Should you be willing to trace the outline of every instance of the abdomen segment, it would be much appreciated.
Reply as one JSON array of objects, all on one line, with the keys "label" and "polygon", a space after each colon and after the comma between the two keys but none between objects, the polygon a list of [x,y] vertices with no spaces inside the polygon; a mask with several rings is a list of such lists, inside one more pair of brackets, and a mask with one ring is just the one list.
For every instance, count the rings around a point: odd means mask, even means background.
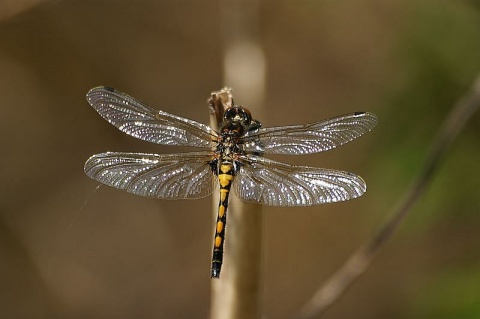
[{"label": "abdomen segment", "polygon": [[213,278],[219,278],[223,261],[223,253],[225,237],[226,218],[230,188],[234,178],[234,171],[233,164],[229,162],[222,162],[219,167],[218,174],[218,180],[220,187],[220,197],[216,225],[215,229],[214,244],[212,259],[211,276]]}]

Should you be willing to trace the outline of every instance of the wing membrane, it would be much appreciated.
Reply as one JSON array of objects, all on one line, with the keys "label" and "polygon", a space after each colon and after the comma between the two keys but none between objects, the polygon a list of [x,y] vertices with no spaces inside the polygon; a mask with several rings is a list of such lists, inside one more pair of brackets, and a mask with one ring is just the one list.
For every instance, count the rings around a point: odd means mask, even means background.
[{"label": "wing membrane", "polygon": [[211,153],[205,151],[179,154],[171,154],[165,155],[134,153],[122,153],[110,152],[94,155],[86,161],[84,170],[87,175],[101,183],[139,195],[164,199],[189,199],[205,197],[212,193],[215,186],[209,163],[212,158]]},{"label": "wing membrane", "polygon": [[257,131],[249,132],[246,137],[247,142],[243,148],[248,152],[255,152],[260,150],[268,154],[275,154],[298,155],[315,153],[328,150],[344,144],[356,138],[369,131],[377,124],[378,120],[374,114],[365,112],[359,112],[332,118],[321,122],[312,123],[304,125],[296,125],[279,127],[263,128]]},{"label": "wing membrane", "polygon": [[99,87],[91,90],[87,93],[87,100],[90,104],[102,117],[125,133],[145,141],[166,145],[172,145],[202,147],[209,147],[212,139],[217,135],[206,125],[161,111],[156,110],[136,100],[128,95],[107,87]]},{"label": "wing membrane", "polygon": [[295,166],[270,160],[252,155],[248,155],[240,159],[243,163],[233,183],[233,187],[237,195],[244,200],[272,206],[307,206],[348,200],[361,196],[366,190],[366,185],[362,178],[352,173],[311,167]]}]

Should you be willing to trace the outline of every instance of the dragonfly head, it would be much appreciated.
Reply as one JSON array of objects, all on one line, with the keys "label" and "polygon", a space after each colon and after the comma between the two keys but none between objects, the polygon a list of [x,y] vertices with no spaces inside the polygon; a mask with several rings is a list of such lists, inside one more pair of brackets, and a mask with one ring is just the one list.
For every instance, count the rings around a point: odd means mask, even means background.
[{"label": "dragonfly head", "polygon": [[221,127],[222,131],[233,131],[239,134],[242,134],[249,130],[252,122],[251,112],[247,109],[239,106],[235,106],[226,110],[224,114],[223,122]]}]

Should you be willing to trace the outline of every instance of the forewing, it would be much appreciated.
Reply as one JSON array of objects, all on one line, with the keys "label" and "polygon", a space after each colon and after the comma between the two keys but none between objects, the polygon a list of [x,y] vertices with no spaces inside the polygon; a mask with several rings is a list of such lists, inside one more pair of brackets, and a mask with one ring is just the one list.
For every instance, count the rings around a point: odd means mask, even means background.
[{"label": "forewing", "polygon": [[318,168],[290,165],[251,155],[240,158],[241,165],[238,173],[234,180],[233,187],[238,197],[244,200],[272,206],[308,206],[349,200],[361,196],[366,190],[366,185],[362,178],[354,174],[347,172]]},{"label": "forewing", "polygon": [[139,195],[164,199],[191,199],[204,197],[212,193],[214,188],[213,175],[209,163],[213,156],[208,152],[198,152],[162,155],[153,154],[109,152],[95,155],[88,159],[84,168],[86,174],[101,183]]},{"label": "forewing", "polygon": [[98,87],[90,90],[87,94],[87,100],[90,104],[102,117],[125,133],[137,138],[150,142],[166,145],[172,145],[202,147],[209,147],[212,139],[217,135],[206,125],[161,111],[158,111],[144,104],[125,94],[108,87]]},{"label": "forewing", "polygon": [[374,114],[365,112],[358,112],[333,118],[320,122],[312,123],[304,125],[296,125],[279,127],[263,128],[256,131],[249,132],[244,139],[246,142],[244,148],[247,152],[263,152],[269,154],[279,154],[296,155],[316,153],[328,150],[344,144],[356,138],[369,131],[377,124],[378,120]]}]

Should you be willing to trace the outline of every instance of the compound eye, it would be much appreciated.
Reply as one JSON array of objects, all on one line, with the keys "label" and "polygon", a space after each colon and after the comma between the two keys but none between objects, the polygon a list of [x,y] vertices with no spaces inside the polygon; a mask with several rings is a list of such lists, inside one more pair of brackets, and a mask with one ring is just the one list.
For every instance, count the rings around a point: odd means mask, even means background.
[{"label": "compound eye", "polygon": [[242,111],[243,121],[242,121],[245,125],[249,126],[252,120],[251,114],[249,110],[245,108],[242,108],[241,111]]},{"label": "compound eye", "polygon": [[247,113],[243,108],[237,107],[233,107],[227,110],[226,110],[224,114],[224,118],[226,121],[237,122],[247,126],[249,125],[251,121],[251,117],[248,111]]},{"label": "compound eye", "polygon": [[230,121],[234,121],[233,120],[236,114],[235,108],[231,108],[227,109],[224,113],[224,120]]}]

